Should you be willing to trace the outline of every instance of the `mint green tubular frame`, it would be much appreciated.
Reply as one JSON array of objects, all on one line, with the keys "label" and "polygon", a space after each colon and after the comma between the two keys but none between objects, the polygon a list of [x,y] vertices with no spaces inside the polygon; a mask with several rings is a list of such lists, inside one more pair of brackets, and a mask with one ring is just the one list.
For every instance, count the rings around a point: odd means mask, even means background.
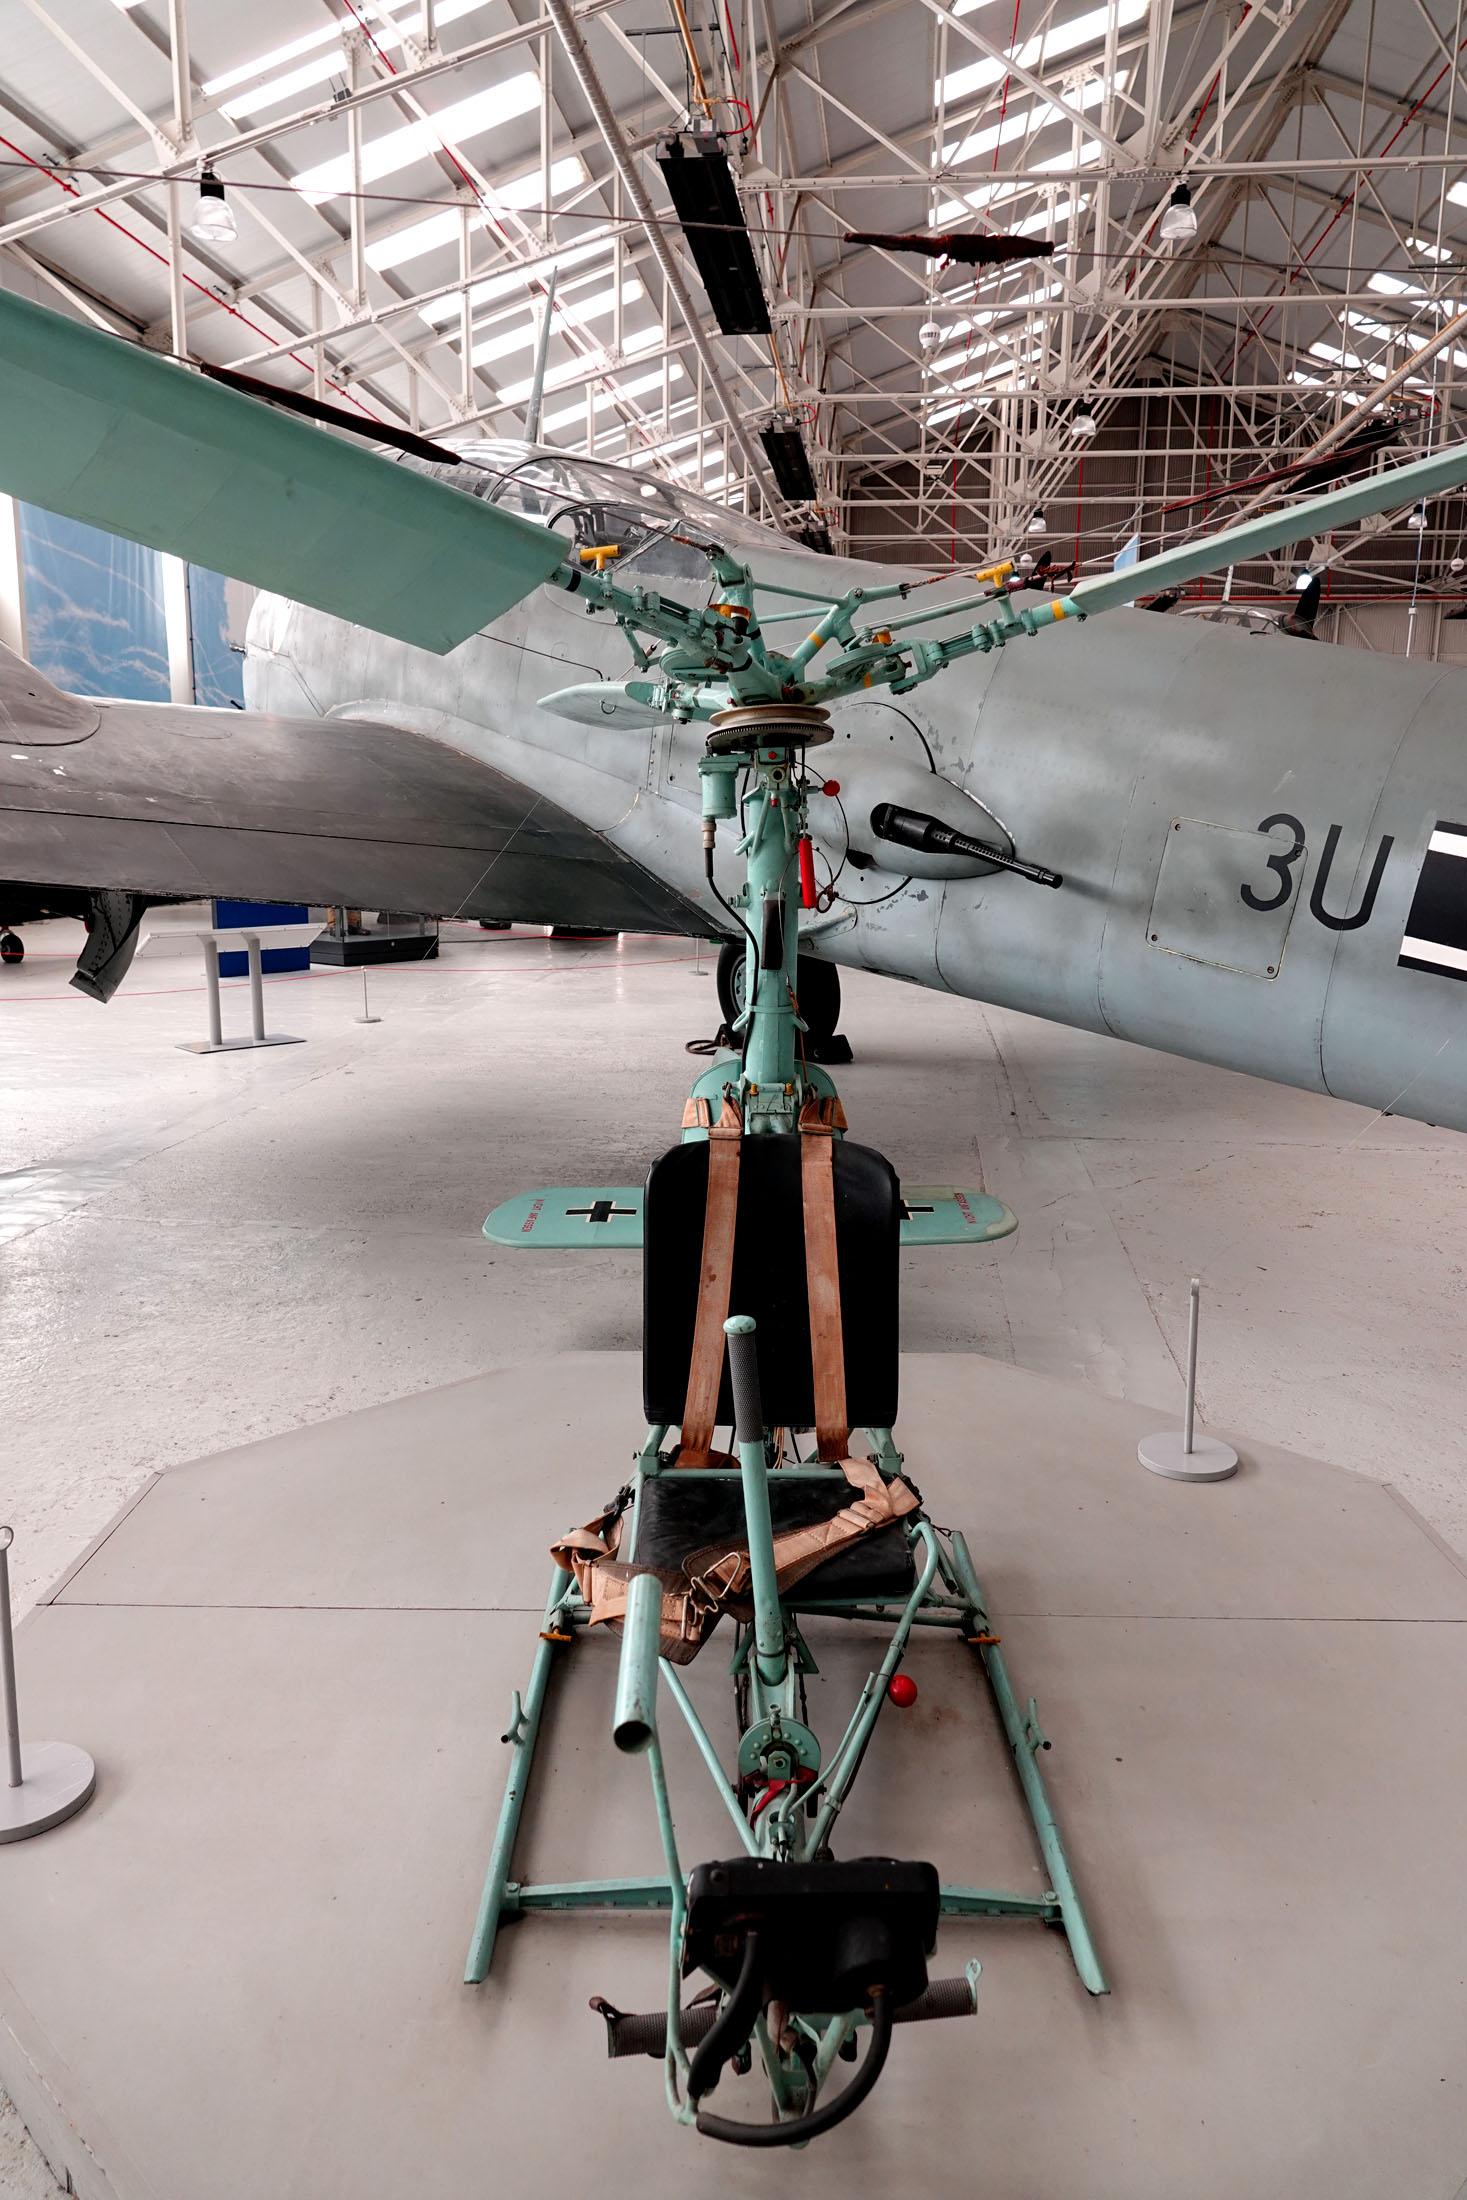
[{"label": "mint green tubular frame", "polygon": [[[663,1580],[651,1571],[629,1577],[610,1738],[620,1752],[646,1757],[659,1829],[661,1870],[645,1877],[532,1884],[514,1877],[516,1840],[552,1673],[565,1656],[579,1660],[590,1613],[571,1575],[555,1570],[528,1687],[512,1699],[507,1781],[464,1976],[473,1983],[487,1977],[500,1922],[536,1911],[658,1911],[669,1920],[669,1972],[664,2057],[668,2105],[679,2122],[693,2122],[681,2003],[687,1889],[659,1723],[669,1706],[682,1721],[730,1826],[730,1843],[749,1856],[806,1864],[827,1854],[842,1811],[854,1791],[895,1676],[926,1630],[947,1630],[971,1646],[1009,1748],[1046,1877],[1037,1895],[959,1883],[941,1886],[943,1918],[1034,1919],[1065,1932],[1079,1979],[1091,1995],[1109,1991],[1038,1759],[1048,1747],[1033,1698],[1021,1699],[1012,1684],[964,1536],[935,1526],[920,1507],[902,1517],[914,1567],[910,1591],[900,1595],[820,1596],[779,1588],[770,1498],[770,1477],[851,1488],[840,1466],[785,1458],[785,1438],[764,1430],[758,1404],[753,1320],[734,1309],[725,1325],[737,1409],[736,1460],[695,1471],[741,1488],[749,1569],[745,1621],[736,1622],[731,1664],[741,1731],[737,1763],[725,1763],[683,1670],[662,1655]],[[705,838],[739,813],[736,775],[747,774],[739,828],[746,883],[729,901],[748,931],[746,1008],[735,1036],[740,1050],[721,1065],[750,1137],[795,1129],[806,1097],[832,1093],[829,1078],[802,1065],[796,989],[798,844],[804,826],[805,770],[794,744],[709,759],[704,769]],[[857,1620],[885,1633],[842,1732],[827,1755],[805,1719],[804,1674],[817,1668],[801,1629]],[[753,2036],[777,2120],[803,2116],[866,2012],[855,2008],[798,2020],[799,2051],[758,2021]],[[644,1488],[673,1467],[665,1426],[652,1426],[634,1456],[619,1558],[635,1568]],[[904,1461],[889,1428],[866,1429],[870,1455],[887,1482],[900,1477]]]}]

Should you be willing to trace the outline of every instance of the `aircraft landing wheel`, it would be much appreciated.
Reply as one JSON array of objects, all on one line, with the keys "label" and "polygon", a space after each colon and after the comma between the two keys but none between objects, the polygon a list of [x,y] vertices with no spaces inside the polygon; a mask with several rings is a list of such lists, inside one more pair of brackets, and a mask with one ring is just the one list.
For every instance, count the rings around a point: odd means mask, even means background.
[{"label": "aircraft landing wheel", "polygon": [[0,934],[0,962],[7,964],[18,964],[23,961],[25,952],[24,944],[21,938],[12,931],[7,930]]},{"label": "aircraft landing wheel", "polygon": [[[800,1012],[808,1028],[810,1040],[819,1046],[834,1036],[839,1021],[841,1002],[839,972],[833,965],[803,955],[798,958],[796,988]],[[717,969],[717,985],[720,1013],[729,1027],[743,1011],[746,977],[745,951],[742,945],[726,944],[720,951]]]}]

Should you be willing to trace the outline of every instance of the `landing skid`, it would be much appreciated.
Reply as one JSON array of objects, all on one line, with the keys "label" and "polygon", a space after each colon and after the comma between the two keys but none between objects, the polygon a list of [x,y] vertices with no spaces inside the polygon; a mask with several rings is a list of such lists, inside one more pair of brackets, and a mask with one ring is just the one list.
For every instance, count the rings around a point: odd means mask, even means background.
[{"label": "landing skid", "polygon": [[[1031,1918],[1064,1931],[1080,1981],[1095,1996],[1109,1991],[1037,1757],[1052,1746],[1043,1733],[1034,1697],[1021,1709],[963,1534],[937,1529],[918,1513],[916,1535],[936,1556],[935,1571],[905,1607],[877,1600],[787,1600],[788,1615],[895,1623],[885,1655],[861,1701],[879,1700],[900,1664],[914,1625],[956,1633],[974,1650],[1014,1761],[1020,1789],[1050,1884],[1039,1896],[944,1883],[940,1893],[941,1914],[950,1917]],[[511,1877],[518,1825],[530,1782],[548,1688],[564,1652],[577,1644],[589,1617],[569,1574],[558,1568],[553,1574],[529,1684],[512,1698],[509,1728],[502,1738],[512,1751],[490,1862],[465,1968],[465,1983],[479,1984],[488,1976],[500,1923],[538,1911],[672,1911],[673,1885],[667,1877],[524,1884]],[[659,1660],[660,1676],[685,1720],[723,1800],[737,1808],[734,1793],[676,1668]],[[654,1428],[635,1468],[638,1497],[649,1454],[654,1460],[667,1431]],[[735,1667],[747,1659],[752,1630],[740,1629],[734,1653]],[[660,1810],[666,1803],[665,1787],[654,1770]],[[664,1843],[673,1835],[670,1816],[664,1827]],[[889,1432],[869,1432],[878,1444]]]}]

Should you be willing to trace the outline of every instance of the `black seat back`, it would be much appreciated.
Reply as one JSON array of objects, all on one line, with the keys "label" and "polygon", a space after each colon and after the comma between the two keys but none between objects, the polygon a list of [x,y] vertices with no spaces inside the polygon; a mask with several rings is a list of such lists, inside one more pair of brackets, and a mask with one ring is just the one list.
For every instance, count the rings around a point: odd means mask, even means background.
[{"label": "black seat back", "polygon": [[[805,1262],[800,1135],[770,1134],[743,1138],[729,1312],[755,1318],[763,1410],[768,1426],[814,1427],[813,1381]],[[900,1192],[895,1171],[881,1154],[838,1137],[833,1144],[833,1175],[848,1420],[852,1427],[890,1427],[896,1419],[898,1388],[898,1267]],[[709,1144],[700,1140],[677,1145],[655,1162],[647,1178],[644,1219],[644,1406],[649,1423],[681,1425],[695,1328],[707,1192]],[[717,1418],[720,1428],[733,1422],[731,1382],[725,1361]]]}]

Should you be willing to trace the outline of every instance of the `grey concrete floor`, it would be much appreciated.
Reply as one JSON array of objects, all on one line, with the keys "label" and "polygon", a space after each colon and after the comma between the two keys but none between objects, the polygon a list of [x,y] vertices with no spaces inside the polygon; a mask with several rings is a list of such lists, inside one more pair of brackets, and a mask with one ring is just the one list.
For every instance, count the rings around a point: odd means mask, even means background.
[{"label": "grey concrete floor", "polygon": [[[565,944],[454,928],[438,963],[371,974],[369,1027],[356,974],[322,971],[267,983],[269,1023],[305,1036],[304,1047],[208,1058],[177,1050],[205,1027],[198,951],[168,937],[200,916],[168,911],[117,1000],[103,1011],[67,986],[81,931],[64,923],[29,928],[24,966],[0,969],[0,1286],[5,1314],[3,1516],[15,1525],[17,1602],[28,1604],[157,1468],[557,1350],[633,1347],[640,1314],[635,1260],[501,1253],[479,1235],[482,1217],[499,1199],[539,1181],[633,1181],[674,1133],[692,1064],[680,1046],[716,1023],[710,959],[664,939]],[[1011,1203],[1022,1220],[1018,1238],[989,1252],[907,1258],[903,1340],[910,1351],[975,1352],[1177,1413],[1189,1274],[1205,1279],[1201,1396],[1204,1418],[1393,1481],[1459,1550],[1467,1550],[1467,1440],[1461,1413],[1460,1279],[1467,1256],[1467,1156],[1456,1136],[944,997],[847,974],[845,1023],[858,1059],[839,1076],[856,1135],[888,1151],[909,1180],[976,1182]],[[0,2192],[46,2190],[9,2117],[0,2113]],[[225,987],[232,1029],[248,1022],[243,986]]]},{"label": "grey concrete floor", "polygon": [[[665,1919],[533,1918],[504,1933],[482,1989],[460,1979],[506,1766],[496,1740],[535,1646],[548,1540],[619,1481],[638,1429],[635,1353],[563,1353],[292,1431],[158,1476],[23,1628],[18,1650],[36,1722],[93,1750],[99,1785],[91,1807],[51,1835],[0,1853],[0,2075],[83,2200],[439,2200],[593,2182],[613,2200],[764,2199],[792,2183],[809,2200],[958,2200],[1452,2200],[1467,2164],[1467,1768],[1449,1745],[1467,1679],[1467,1572],[1381,1484],[1253,1441],[1234,1481],[1188,1489],[1136,1465],[1148,1408],[952,1351],[903,1358],[900,1439],[935,1517],[966,1527],[1020,1703],[1033,1693],[1051,1749],[1041,1760],[1112,1993],[1088,1996],[1059,1936],[1020,1921],[948,1920],[933,1975],[982,1961],[977,2018],[904,2030],[878,2092],[851,2123],[784,2167],[676,2129],[654,2064],[609,2060],[590,1995],[644,2010],[666,1995]],[[916,1708],[885,1710],[836,1837],[837,1853],[926,1856],[946,1880],[1029,1893],[1045,1885],[1004,1742],[969,1650],[928,1633],[909,1652]],[[609,1746],[616,1643],[591,1633],[559,1661],[515,1857],[527,1882],[660,1869],[647,1766]],[[809,1722],[830,1745],[871,1666],[877,1631],[810,1620]],[[661,1724],[683,1866],[729,1852],[729,1826],[664,1693]],[[686,1673],[687,1688],[725,1755],[734,1741],[725,1631]],[[720,2112],[760,2119],[756,2079],[720,2088]]]},{"label": "grey concrete floor", "polygon": [[[479,1233],[489,1207],[534,1183],[634,1181],[673,1138],[693,1063],[681,1045],[717,1023],[710,959],[673,940],[573,943],[455,928],[436,963],[371,974],[372,1025],[360,1025],[361,978],[332,970],[267,982],[267,1020],[308,1045],[207,1058],[178,1051],[206,1022],[197,950],[166,935],[197,918],[167,911],[120,995],[104,1010],[67,986],[80,927],[31,927],[25,964],[0,970],[0,1264],[4,1502],[22,1604],[57,1574],[153,1469],[548,1351],[635,1346],[641,1297],[636,1257],[506,1253]],[[904,1347],[976,1352],[1177,1413],[1189,1275],[1205,1280],[1200,1397],[1204,1418],[1395,1482],[1446,1537],[1467,1551],[1467,1430],[1462,1413],[1461,1279],[1467,1260],[1467,1146],[1455,1135],[882,980],[846,975],[844,1020],[857,1060],[839,1075],[855,1135],[888,1152],[908,1181],[979,1183],[1019,1213],[1018,1237],[984,1253],[932,1251],[904,1261]],[[226,1024],[248,1028],[243,982],[226,987]]]}]

